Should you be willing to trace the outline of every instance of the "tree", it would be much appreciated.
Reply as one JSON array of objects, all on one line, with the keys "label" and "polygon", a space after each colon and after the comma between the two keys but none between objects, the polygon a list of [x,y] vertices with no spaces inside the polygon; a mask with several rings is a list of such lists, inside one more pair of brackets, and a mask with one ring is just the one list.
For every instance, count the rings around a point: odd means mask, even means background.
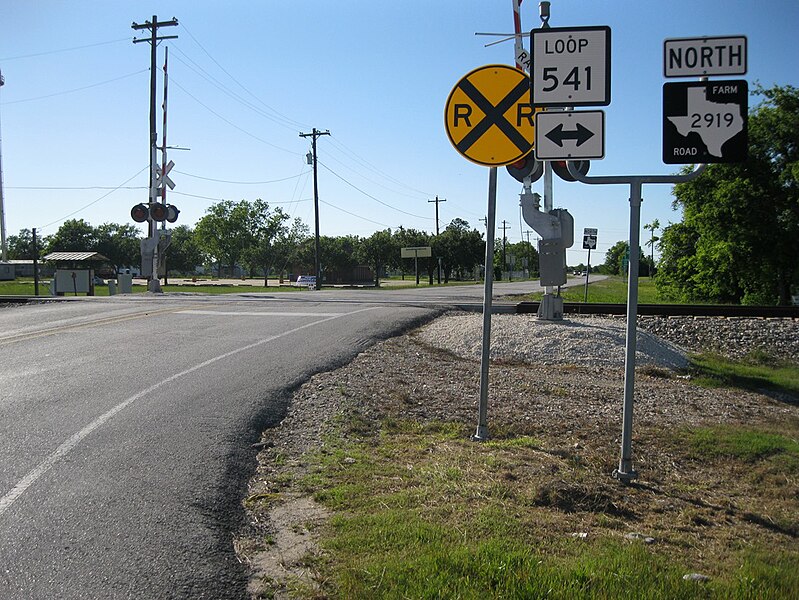
[{"label": "tree", "polygon": [[295,218],[290,227],[285,225],[278,232],[273,242],[272,246],[274,265],[279,277],[282,281],[284,272],[290,264],[298,260],[300,251],[303,245],[306,240],[313,243],[313,238],[309,237],[309,228],[302,222],[300,218]]},{"label": "tree", "polygon": [[479,231],[469,229],[469,223],[462,219],[456,218],[448,224],[445,229],[433,242],[437,255],[442,256],[444,281],[448,282],[454,271],[459,279],[465,278],[466,273],[471,273],[475,265],[482,264],[485,252],[485,244]]},{"label": "tree", "polygon": [[59,228],[56,233],[46,239],[46,253],[57,252],[77,252],[96,251],[97,239],[95,229],[88,223],[82,219],[71,219],[64,222]]},{"label": "tree", "polygon": [[185,225],[180,225],[172,230],[171,242],[166,251],[166,266],[169,273],[193,274],[196,266],[202,264],[202,253],[197,245],[193,230]]},{"label": "tree", "polygon": [[605,261],[602,266],[601,271],[606,274],[613,275],[618,275],[624,273],[623,264],[624,259],[629,257],[629,243],[626,241],[617,241],[605,254]]},{"label": "tree", "polygon": [[261,269],[264,275],[265,285],[267,285],[269,271],[274,265],[275,260],[274,243],[278,235],[284,227],[284,223],[291,217],[278,207],[271,213],[268,204],[260,200],[256,200],[251,207],[251,217],[253,221],[251,226],[254,238],[254,242],[244,253],[249,266],[250,275],[254,276],[257,269]]},{"label": "tree", "polygon": [[674,208],[683,208],[683,221],[678,235],[666,236],[665,230],[659,249],[671,258],[669,268],[656,279],[657,286],[671,293],[679,293],[685,300],[753,304],[790,304],[791,287],[799,282],[799,181],[799,90],[791,86],[776,86],[767,90],[757,86],[755,93],[765,98],[749,115],[749,157],[743,164],[711,164],[703,174],[690,182],[675,186]]},{"label": "tree", "polygon": [[660,229],[660,224],[657,218],[650,223],[644,225],[643,229],[650,231],[650,239],[644,243],[650,247],[649,277],[651,277],[654,273],[654,250],[655,244],[660,238],[654,235],[655,231]]},{"label": "tree", "polygon": [[141,257],[139,237],[140,233],[133,225],[127,224],[122,225],[111,223],[105,223],[97,228],[94,233],[96,241],[95,250],[101,254],[107,257],[116,270],[123,266],[131,266],[138,263]]},{"label": "tree", "polygon": [[8,253],[9,260],[24,260],[33,258],[33,235],[31,229],[22,229],[17,236],[12,235],[8,237],[7,241]]},{"label": "tree", "polygon": [[386,265],[391,263],[393,257],[399,254],[400,250],[392,236],[391,229],[382,230],[374,233],[368,238],[363,239],[357,253],[357,257],[364,263],[369,265],[374,268],[375,278],[375,286],[379,288],[379,280],[381,273],[383,273]]},{"label": "tree", "polygon": [[237,203],[224,200],[209,207],[206,215],[199,220],[195,228],[195,239],[199,248],[213,260],[219,263],[219,275],[221,276],[223,264],[227,266],[231,275],[244,256],[256,245],[261,206],[258,200],[254,205],[245,200]]}]

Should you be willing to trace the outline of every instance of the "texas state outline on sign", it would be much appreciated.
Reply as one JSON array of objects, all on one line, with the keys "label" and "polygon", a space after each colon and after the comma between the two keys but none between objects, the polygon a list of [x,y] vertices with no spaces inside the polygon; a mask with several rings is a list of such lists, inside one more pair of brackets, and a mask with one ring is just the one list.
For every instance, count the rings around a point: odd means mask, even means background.
[{"label": "texas state outline on sign", "polygon": [[[739,104],[714,102],[707,99],[707,87],[692,87],[687,90],[687,115],[666,117],[675,125],[680,135],[686,137],[692,132],[698,134],[707,148],[709,154],[722,158],[722,145],[742,131],[744,126],[744,120],[740,113],[741,108]],[[731,115],[730,122],[726,124],[723,115]],[[711,117],[710,122],[706,121],[706,116]]]}]

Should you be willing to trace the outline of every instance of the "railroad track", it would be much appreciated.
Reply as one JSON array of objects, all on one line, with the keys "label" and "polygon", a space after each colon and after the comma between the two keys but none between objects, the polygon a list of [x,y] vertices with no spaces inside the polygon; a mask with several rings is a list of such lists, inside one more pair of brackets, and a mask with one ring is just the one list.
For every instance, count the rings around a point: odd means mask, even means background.
[{"label": "railroad track", "polygon": [[[799,318],[799,306],[749,306],[727,305],[695,305],[673,304],[638,304],[638,315],[647,316],[700,316],[723,317]],[[626,315],[627,311],[627,304],[591,303],[564,303],[564,313],[575,314],[595,314]],[[516,313],[537,313],[540,302],[520,302],[516,308]]]}]

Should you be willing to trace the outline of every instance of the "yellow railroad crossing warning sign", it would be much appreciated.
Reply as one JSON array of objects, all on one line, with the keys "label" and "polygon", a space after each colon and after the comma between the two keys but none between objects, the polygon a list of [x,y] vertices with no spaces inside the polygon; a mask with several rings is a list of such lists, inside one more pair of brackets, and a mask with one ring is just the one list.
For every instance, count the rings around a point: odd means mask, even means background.
[{"label": "yellow railroad crossing warning sign", "polygon": [[535,135],[535,111],[529,101],[529,78],[525,73],[513,67],[505,65],[486,65],[470,72],[455,85],[447,100],[445,110],[445,126],[448,137],[457,151],[467,159],[484,166],[500,166],[514,163],[533,151]]}]

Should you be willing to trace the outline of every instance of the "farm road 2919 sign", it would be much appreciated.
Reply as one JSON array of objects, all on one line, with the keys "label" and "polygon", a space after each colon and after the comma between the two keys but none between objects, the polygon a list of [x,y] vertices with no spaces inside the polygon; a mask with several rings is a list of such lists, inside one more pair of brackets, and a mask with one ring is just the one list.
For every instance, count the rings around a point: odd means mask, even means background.
[{"label": "farm road 2919 sign", "polygon": [[663,88],[663,162],[669,164],[732,163],[745,161],[747,156],[747,137],[748,87],[746,80],[713,81],[666,83]]}]

